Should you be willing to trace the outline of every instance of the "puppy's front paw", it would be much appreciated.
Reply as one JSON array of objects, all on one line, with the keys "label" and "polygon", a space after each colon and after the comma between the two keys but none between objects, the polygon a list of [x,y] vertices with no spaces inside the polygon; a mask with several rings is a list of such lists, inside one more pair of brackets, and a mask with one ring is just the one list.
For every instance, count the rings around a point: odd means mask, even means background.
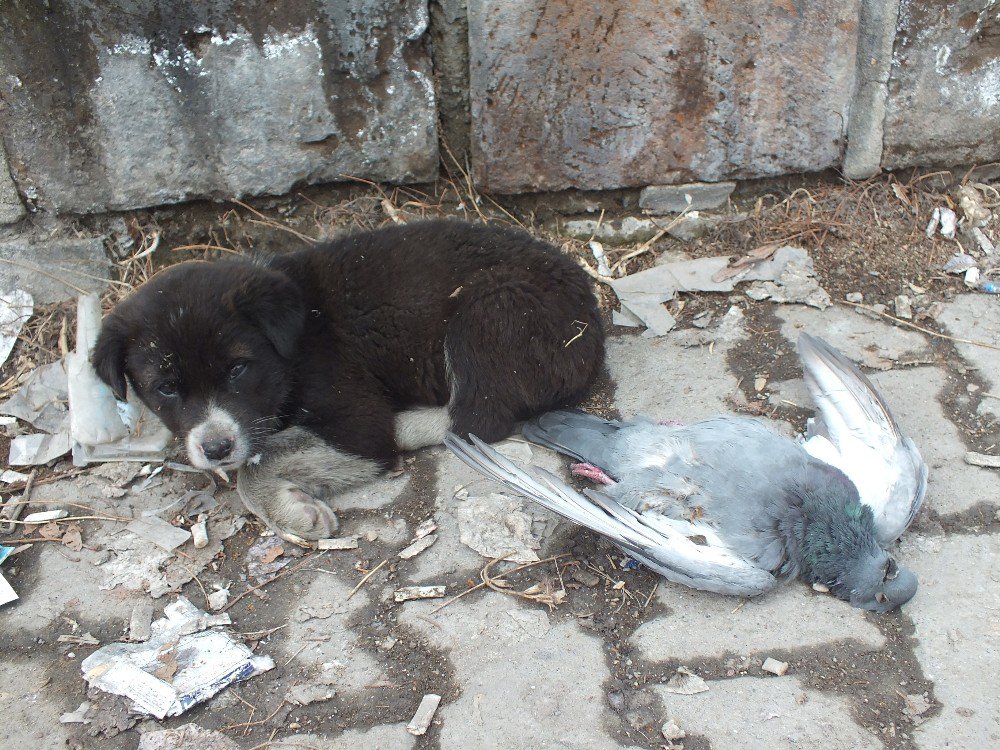
[{"label": "puppy's front paw", "polygon": [[269,508],[269,515],[277,533],[287,540],[298,544],[331,537],[339,527],[339,522],[335,514],[328,504],[304,491],[298,487],[289,483],[279,490]]}]

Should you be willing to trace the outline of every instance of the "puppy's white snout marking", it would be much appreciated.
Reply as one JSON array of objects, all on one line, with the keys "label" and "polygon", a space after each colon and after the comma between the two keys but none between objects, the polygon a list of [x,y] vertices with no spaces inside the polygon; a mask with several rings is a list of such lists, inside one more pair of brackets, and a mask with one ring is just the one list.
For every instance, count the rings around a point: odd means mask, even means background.
[{"label": "puppy's white snout marking", "polygon": [[235,418],[224,409],[212,406],[208,410],[203,420],[190,430],[186,442],[187,451],[191,462],[195,467],[214,471],[220,468],[233,468],[245,462],[249,454],[249,442]]}]

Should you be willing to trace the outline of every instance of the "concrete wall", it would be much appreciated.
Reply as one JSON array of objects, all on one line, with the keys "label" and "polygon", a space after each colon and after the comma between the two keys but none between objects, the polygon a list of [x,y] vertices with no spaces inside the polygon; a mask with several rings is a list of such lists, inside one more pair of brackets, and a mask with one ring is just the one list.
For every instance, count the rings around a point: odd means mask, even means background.
[{"label": "concrete wall", "polygon": [[572,0],[217,0],[185,4],[168,0],[6,0],[0,7],[0,222],[16,221],[28,209],[81,214],[195,199],[283,193],[300,184],[337,181],[347,174],[388,182],[423,181],[437,174],[439,134],[460,160],[468,154],[479,187],[498,192],[615,188],[696,180],[712,181],[838,169],[855,178],[902,167],[982,163],[1000,160],[1000,0],[749,0],[741,4],[706,0],[656,0],[583,3]]}]

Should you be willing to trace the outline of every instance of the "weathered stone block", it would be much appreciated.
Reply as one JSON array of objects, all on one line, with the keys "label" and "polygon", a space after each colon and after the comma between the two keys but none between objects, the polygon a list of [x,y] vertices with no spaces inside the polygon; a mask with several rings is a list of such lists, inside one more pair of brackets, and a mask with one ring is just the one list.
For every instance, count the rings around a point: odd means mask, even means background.
[{"label": "weathered stone block", "polygon": [[802,3],[762,0],[737,5],[674,0],[651,4],[635,2],[604,3],[480,0],[469,3],[473,167],[476,181],[486,189],[503,192],[576,188],[597,189],[698,180],[708,181],[821,170],[838,164],[855,71],[858,1]]},{"label": "weathered stone block", "polygon": [[[639,204],[647,213],[660,214],[679,213],[690,206],[690,210],[702,210],[715,208],[724,204],[735,188],[735,182],[719,182],[717,183],[694,183],[678,185],[659,185],[646,187],[640,192]],[[687,197],[691,197],[691,204],[687,203]]]},{"label": "weathered stone block", "polygon": [[931,3],[903,0],[900,4],[884,128],[883,168],[891,169],[930,164],[949,165],[1000,161],[1000,19],[993,0],[961,0],[945,3]]},{"label": "weathered stone block", "polygon": [[24,217],[25,210],[9,172],[6,151],[3,145],[2,139],[0,139],[0,225],[15,223]]},{"label": "weathered stone block", "polygon": [[118,5],[75,0],[45,9],[41,4],[27,4],[0,12],[0,71],[5,88],[0,120],[16,182],[37,188],[40,205],[65,213],[129,208],[203,197],[282,193],[298,184],[340,180],[345,174],[402,182],[433,177],[437,166],[435,107],[429,60],[420,43],[428,22],[426,4],[417,0],[389,4],[375,0],[305,3],[235,2],[164,4],[150,0],[133,0],[127,13]]}]

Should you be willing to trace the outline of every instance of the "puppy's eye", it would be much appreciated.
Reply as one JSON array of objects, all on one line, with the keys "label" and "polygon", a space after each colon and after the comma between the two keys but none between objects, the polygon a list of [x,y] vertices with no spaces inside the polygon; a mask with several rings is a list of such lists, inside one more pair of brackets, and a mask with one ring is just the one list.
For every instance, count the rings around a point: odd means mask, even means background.
[{"label": "puppy's eye", "polygon": [[156,387],[159,394],[165,397],[175,397],[178,393],[178,385],[177,381],[169,380],[161,383]]},{"label": "puppy's eye", "polygon": [[246,370],[248,366],[246,362],[239,362],[232,365],[229,369],[228,376],[231,381],[235,380],[241,376]]}]

